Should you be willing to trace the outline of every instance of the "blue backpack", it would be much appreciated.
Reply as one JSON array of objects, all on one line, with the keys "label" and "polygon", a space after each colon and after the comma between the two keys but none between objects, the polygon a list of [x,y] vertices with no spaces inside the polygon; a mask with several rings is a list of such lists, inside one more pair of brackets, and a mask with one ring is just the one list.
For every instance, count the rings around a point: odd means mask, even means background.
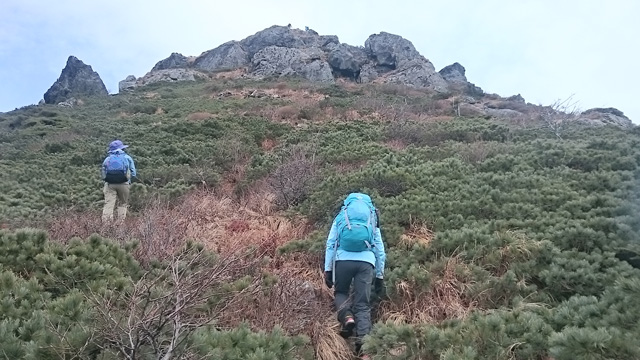
[{"label": "blue backpack", "polygon": [[117,184],[124,183],[129,181],[129,166],[127,158],[125,153],[121,152],[119,153],[110,153],[104,161],[103,164],[105,172],[105,176],[104,180],[108,183],[113,184]]},{"label": "blue backpack", "polygon": [[373,247],[374,232],[377,225],[377,218],[375,208],[369,196],[361,193],[352,193],[348,195],[340,212],[336,217],[338,244],[337,248],[352,252],[359,252],[369,250]]}]

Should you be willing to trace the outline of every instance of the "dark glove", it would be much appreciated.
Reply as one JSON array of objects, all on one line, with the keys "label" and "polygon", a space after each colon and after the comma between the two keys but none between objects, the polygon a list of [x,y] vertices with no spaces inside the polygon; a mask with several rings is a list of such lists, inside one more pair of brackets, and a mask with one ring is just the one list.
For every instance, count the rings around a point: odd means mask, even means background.
[{"label": "dark glove", "polygon": [[326,286],[330,289],[332,288],[334,284],[333,281],[333,272],[331,271],[325,271],[325,282]]},{"label": "dark glove", "polygon": [[380,298],[384,297],[386,294],[386,290],[384,284],[384,280],[380,278],[375,278],[374,283],[374,290],[377,296]]}]

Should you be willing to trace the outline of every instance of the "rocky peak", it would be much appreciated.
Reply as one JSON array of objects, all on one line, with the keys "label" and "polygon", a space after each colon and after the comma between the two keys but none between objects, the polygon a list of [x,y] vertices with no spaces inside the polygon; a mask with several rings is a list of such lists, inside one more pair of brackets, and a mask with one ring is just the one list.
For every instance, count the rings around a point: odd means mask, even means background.
[{"label": "rocky peak", "polygon": [[465,73],[466,73],[466,69],[462,65],[457,62],[452,64],[445,67],[438,72],[442,77],[449,85],[452,90],[460,91],[465,94],[474,97],[480,97],[484,94],[483,90],[467,80]]},{"label": "rocky peak", "polygon": [[383,66],[394,69],[402,65],[403,62],[422,58],[411,42],[400,36],[384,32],[379,33],[381,34],[372,34],[365,42],[365,48],[370,57],[374,59],[379,66]]},{"label": "rocky peak", "polygon": [[452,64],[445,67],[438,72],[447,82],[456,83],[466,83],[467,79],[465,75],[465,69],[462,65],[457,62]]},{"label": "rocky peak", "polygon": [[205,52],[195,59],[193,66],[194,68],[207,71],[212,71],[229,70],[249,65],[250,58],[248,53],[238,41],[231,41],[221,45],[216,48]]},{"label": "rocky peak", "polygon": [[[179,68],[213,72],[217,71],[244,68],[243,76],[252,77],[277,76],[300,76],[312,81],[332,82],[337,77],[342,77],[359,82],[391,83],[431,89],[438,91],[447,91],[453,88],[434,67],[432,63],[418,52],[410,41],[398,35],[383,32],[371,35],[365,42],[364,48],[340,43],[338,37],[333,35],[320,35],[312,29],[295,29],[288,26],[273,25],[240,41],[230,41],[210,50],[204,52],[191,63],[181,54],[175,54],[157,64],[145,78],[156,79],[151,74],[162,69]],[[458,74],[457,80],[463,88],[466,84],[463,67],[457,63],[451,66],[452,71]],[[125,79],[122,83],[124,88],[129,88],[132,82]],[[140,85],[140,81],[136,81],[135,85]]]},{"label": "rocky peak", "polygon": [[359,78],[361,69],[368,59],[366,51],[362,48],[357,47],[345,44],[338,44],[332,48],[328,55],[328,61],[334,72],[337,76],[350,78],[356,80]]},{"label": "rocky peak", "polygon": [[290,48],[274,46],[270,46],[261,50],[254,55],[252,62],[253,74],[260,77],[265,76],[298,76],[316,82],[333,82],[334,78],[329,64],[323,59],[324,55],[320,49],[314,48]]},{"label": "rocky peak", "polygon": [[608,108],[593,108],[585,111],[580,114],[579,121],[592,125],[614,125],[626,128],[630,128],[634,126],[631,120],[621,111],[615,108],[610,107]]},{"label": "rocky peak", "polygon": [[290,48],[308,48],[310,47],[325,48],[331,44],[339,44],[338,36],[322,36],[312,30],[306,30],[294,29],[287,26],[282,26],[274,25],[242,40],[240,44],[247,52],[251,57],[264,48],[271,46]]},{"label": "rocky peak", "polygon": [[156,63],[152,70],[153,71],[170,69],[177,68],[183,68],[187,67],[188,63],[188,58],[182,54],[174,52],[167,58]]},{"label": "rocky peak", "polygon": [[60,76],[57,80],[47,91],[44,95],[45,104],[57,104],[73,97],[91,96],[100,95],[108,95],[108,91],[98,73],[94,71],[90,65],[85,64],[80,60],[74,56],[69,56],[66,65],[63,69]]}]

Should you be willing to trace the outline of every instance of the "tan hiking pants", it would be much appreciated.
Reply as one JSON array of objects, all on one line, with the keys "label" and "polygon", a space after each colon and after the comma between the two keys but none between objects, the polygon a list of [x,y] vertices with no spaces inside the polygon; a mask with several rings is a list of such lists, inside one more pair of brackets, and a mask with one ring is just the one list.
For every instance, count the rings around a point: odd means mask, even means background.
[{"label": "tan hiking pants", "polygon": [[113,221],[113,213],[116,206],[116,201],[118,202],[117,213],[118,217],[118,221],[122,221],[126,218],[129,200],[130,186],[128,183],[114,184],[105,183],[103,190],[105,199],[102,217],[102,221],[105,222]]}]

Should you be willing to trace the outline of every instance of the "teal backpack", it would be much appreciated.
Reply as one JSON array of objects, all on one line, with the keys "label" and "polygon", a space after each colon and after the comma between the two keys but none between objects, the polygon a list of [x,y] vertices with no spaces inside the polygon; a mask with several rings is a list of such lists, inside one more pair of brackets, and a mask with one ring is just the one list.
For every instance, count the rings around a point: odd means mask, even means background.
[{"label": "teal backpack", "polygon": [[344,201],[344,204],[336,218],[338,244],[337,248],[347,251],[354,252],[359,252],[369,250],[373,247],[374,232],[377,225],[377,219],[376,210],[369,196],[361,193],[350,193]]}]

